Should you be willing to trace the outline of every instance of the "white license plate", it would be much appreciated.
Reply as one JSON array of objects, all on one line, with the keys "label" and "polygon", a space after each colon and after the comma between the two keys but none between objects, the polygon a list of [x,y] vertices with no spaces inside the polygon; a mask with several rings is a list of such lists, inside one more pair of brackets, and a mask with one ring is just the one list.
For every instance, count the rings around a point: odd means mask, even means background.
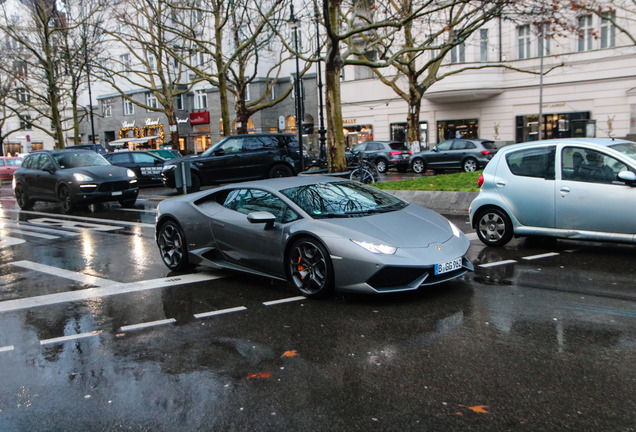
[{"label": "white license plate", "polygon": [[118,196],[123,194],[123,192],[121,191],[114,191],[116,192],[112,192],[112,196]]},{"label": "white license plate", "polygon": [[435,265],[435,275],[441,274],[452,271],[462,268],[462,257],[456,259]]}]

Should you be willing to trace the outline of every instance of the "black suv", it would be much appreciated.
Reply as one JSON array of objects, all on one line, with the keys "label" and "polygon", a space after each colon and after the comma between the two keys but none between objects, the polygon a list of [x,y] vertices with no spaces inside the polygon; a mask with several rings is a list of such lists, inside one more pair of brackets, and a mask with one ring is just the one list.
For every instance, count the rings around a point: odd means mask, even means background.
[{"label": "black suv", "polygon": [[248,134],[230,136],[225,138],[201,154],[167,160],[164,164],[162,174],[162,179],[164,186],[175,188],[175,173],[177,165],[183,162],[189,163],[191,172],[192,184],[190,191],[197,191],[203,185],[264,178],[292,176],[298,174],[301,168],[298,142],[293,134]]},{"label": "black suv", "polygon": [[75,145],[68,147],[67,148],[67,149],[76,150],[84,149],[85,150],[91,150],[103,155],[107,153],[107,152],[102,145],[98,144],[78,144],[80,145]]},{"label": "black suv", "polygon": [[384,173],[391,168],[395,168],[400,172],[406,172],[409,167],[411,153],[409,149],[403,142],[391,141],[368,141],[356,145],[351,151],[352,154],[364,159],[371,161],[375,164],[379,172]]},{"label": "black suv", "polygon": [[22,209],[30,209],[36,201],[60,202],[65,213],[72,211],[77,205],[86,205],[98,202],[117,201],[123,206],[133,206],[136,200],[139,190],[136,176],[132,170],[112,165],[95,151],[66,149],[51,151],[39,151],[31,153],[25,157],[20,168],[14,172],[14,192],[17,204]]}]

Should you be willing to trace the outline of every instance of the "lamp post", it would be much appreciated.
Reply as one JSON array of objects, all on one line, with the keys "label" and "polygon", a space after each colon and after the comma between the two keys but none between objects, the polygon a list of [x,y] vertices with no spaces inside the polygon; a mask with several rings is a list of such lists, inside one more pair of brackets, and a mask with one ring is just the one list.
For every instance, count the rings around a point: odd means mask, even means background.
[{"label": "lamp post", "polygon": [[294,84],[296,112],[296,121],[297,133],[299,144],[300,166],[300,170],[304,172],[303,142],[302,137],[303,131],[302,122],[303,110],[303,106],[300,85],[300,73],[298,48],[298,33],[299,21],[295,18],[293,4],[290,4],[291,15],[290,20],[291,29],[293,30],[296,68],[296,79]]},{"label": "lamp post", "polygon": [[314,7],[316,26],[316,34],[317,46],[316,50],[317,62],[318,84],[319,102],[319,137],[320,159],[326,159],[326,131],[324,127],[323,98],[323,92],[322,90],[323,86],[321,70],[320,59],[321,53],[319,27],[319,13],[317,5],[316,3]]}]

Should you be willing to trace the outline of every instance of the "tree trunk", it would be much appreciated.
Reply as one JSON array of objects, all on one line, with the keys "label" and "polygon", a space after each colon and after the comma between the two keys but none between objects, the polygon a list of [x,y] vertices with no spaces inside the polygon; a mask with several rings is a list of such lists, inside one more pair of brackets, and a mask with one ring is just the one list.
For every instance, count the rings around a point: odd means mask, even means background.
[{"label": "tree trunk", "polygon": [[328,32],[327,53],[325,63],[327,134],[327,151],[328,169],[329,173],[345,172],[347,168],[345,153],[345,148],[341,102],[340,76],[343,65],[343,61],[340,54],[339,40],[337,39],[338,27],[338,16],[340,4],[340,0],[323,0],[323,7],[325,11],[326,24],[329,28]]}]

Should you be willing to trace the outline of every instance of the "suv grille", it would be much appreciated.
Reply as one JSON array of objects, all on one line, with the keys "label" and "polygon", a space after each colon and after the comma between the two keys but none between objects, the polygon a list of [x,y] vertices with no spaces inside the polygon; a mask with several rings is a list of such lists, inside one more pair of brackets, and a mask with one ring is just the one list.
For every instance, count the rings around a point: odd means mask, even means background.
[{"label": "suv grille", "polygon": [[106,192],[121,191],[129,189],[130,183],[127,181],[118,181],[114,182],[107,182],[100,184],[98,190],[101,192]]}]

